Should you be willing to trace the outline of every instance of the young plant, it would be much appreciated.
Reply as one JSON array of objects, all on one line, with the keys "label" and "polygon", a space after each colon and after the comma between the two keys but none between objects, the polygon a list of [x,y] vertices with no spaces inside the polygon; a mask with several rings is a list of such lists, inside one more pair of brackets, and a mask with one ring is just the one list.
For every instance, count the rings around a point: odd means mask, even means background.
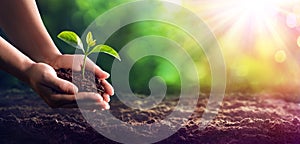
[{"label": "young plant", "polygon": [[119,60],[121,60],[119,54],[111,47],[107,45],[103,45],[103,44],[96,45],[96,40],[93,39],[93,36],[91,32],[88,32],[87,36],[86,37],[86,42],[87,46],[85,49],[82,42],[80,38],[75,32],[69,31],[62,31],[57,37],[65,42],[70,45],[76,48],[81,50],[83,52],[84,56],[82,70],[82,75],[84,79],[85,77],[85,72],[86,60],[89,55],[93,53],[99,53],[101,52],[106,53],[118,59]]}]

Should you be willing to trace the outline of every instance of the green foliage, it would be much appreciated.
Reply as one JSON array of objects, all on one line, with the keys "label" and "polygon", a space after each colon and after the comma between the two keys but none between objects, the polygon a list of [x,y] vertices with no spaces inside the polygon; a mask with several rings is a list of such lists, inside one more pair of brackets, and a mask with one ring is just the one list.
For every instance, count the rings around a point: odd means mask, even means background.
[{"label": "green foliage", "polygon": [[116,51],[112,48],[110,46],[104,45],[98,45],[94,47],[88,54],[88,55],[92,53],[96,53],[101,52],[106,53],[116,58],[121,61],[120,57]]},{"label": "green foliage", "polygon": [[58,35],[57,37],[65,42],[70,45],[81,50],[83,50],[82,51],[84,55],[84,60],[82,70],[82,75],[84,79],[85,72],[86,60],[89,55],[93,53],[98,53],[102,52],[110,55],[118,59],[119,60],[121,60],[119,54],[111,47],[107,45],[96,45],[96,40],[93,39],[93,37],[92,32],[88,32],[87,36],[86,37],[87,48],[85,49],[83,46],[83,44],[80,38],[75,32],[69,31],[64,31],[59,34]]},{"label": "green foliage", "polygon": [[87,43],[89,47],[92,47],[96,45],[96,40],[93,39],[93,36],[91,32],[90,31],[87,35],[86,39],[86,43]]},{"label": "green foliage", "polygon": [[167,60],[161,57],[157,56],[147,56],[138,60],[133,66],[130,71],[129,79],[131,88],[132,89],[134,93],[140,93],[148,95],[152,93],[150,91],[148,88],[149,82],[153,77],[154,76],[158,76],[162,78],[166,84],[167,86],[167,94],[170,95],[178,95],[180,92],[181,85],[180,80],[180,75],[179,71],[175,68],[173,64]]},{"label": "green foliage", "polygon": [[61,32],[58,36],[58,38],[59,38],[70,45],[74,47],[82,50],[84,54],[85,52],[85,51],[83,47],[83,44],[79,36],[75,33],[71,31],[63,31],[65,32]]}]

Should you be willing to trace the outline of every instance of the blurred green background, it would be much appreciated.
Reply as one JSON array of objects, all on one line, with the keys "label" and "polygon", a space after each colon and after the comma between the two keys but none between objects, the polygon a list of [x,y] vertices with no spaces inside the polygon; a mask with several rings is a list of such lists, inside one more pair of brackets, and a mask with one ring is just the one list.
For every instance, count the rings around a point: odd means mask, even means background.
[{"label": "blurred green background", "polygon": [[[106,11],[118,5],[129,2],[134,0],[116,0],[112,1],[98,0],[36,0],[43,20],[52,38],[62,53],[67,54],[73,54],[76,50],[57,38],[56,35],[62,31],[67,30],[71,30],[81,35],[88,26],[100,15]],[[150,94],[148,83],[153,76],[161,76],[167,84],[168,88],[167,92],[170,94],[174,94],[180,92],[180,77],[178,72],[172,64],[166,60],[158,57],[149,56],[142,59],[135,63],[133,68],[131,69],[129,78],[131,87],[134,93]],[[197,44],[183,31],[173,26],[158,22],[152,21],[133,23],[122,28],[116,32],[107,40],[106,44],[109,45],[118,50],[128,43],[136,38],[148,35],[157,35],[167,37],[176,41],[181,41],[189,45],[189,47],[197,47]],[[0,86],[5,89],[14,88],[21,88],[25,86],[16,79],[1,71],[1,78],[4,82]],[[110,72],[112,63],[114,59],[106,54],[100,54],[97,63],[103,70]],[[203,87],[209,87],[210,79],[209,74],[203,74],[208,70],[203,67],[208,64],[203,64],[201,76],[203,83]],[[195,55],[194,60],[204,63],[207,63],[205,57],[199,59],[199,55]],[[201,50],[198,54],[203,55]],[[189,52],[194,53],[193,49]]]},{"label": "blurred green background", "polygon": [[[96,0],[36,0],[43,20],[45,25],[46,25],[47,29],[54,41],[57,45],[62,53],[66,54],[70,54],[74,53],[74,49],[56,38],[57,34],[64,30],[70,30],[74,31],[80,35],[93,20],[99,15],[109,9],[113,7],[122,3],[127,2],[126,0],[116,0],[112,1]],[[27,88],[27,86],[12,76],[0,70],[0,89],[21,88]],[[109,68],[104,66],[104,69],[109,69]]]},{"label": "blurred green background", "polygon": [[[256,11],[255,7],[247,9],[243,8],[243,3],[240,7],[236,6],[241,2],[232,0],[230,1],[234,7],[225,1],[213,2],[206,0],[200,1],[191,1],[186,5],[184,1],[180,1],[182,5],[188,8],[200,16],[210,27],[215,34],[221,45],[227,67],[227,92],[274,92],[279,91],[298,92],[300,84],[299,77],[300,70],[299,67],[300,39],[297,47],[297,38],[299,33],[296,29],[287,27],[285,21],[286,13],[276,12],[276,15],[262,15]],[[115,0],[111,1],[105,0],[37,0],[42,18],[50,34],[62,53],[66,54],[70,54],[74,53],[74,49],[58,39],[56,35],[64,30],[71,30],[81,35],[93,20],[106,11],[120,4],[129,2],[134,0]],[[191,57],[196,64],[200,84],[202,92],[209,92],[211,85],[211,73],[209,64],[203,52],[191,37],[183,31],[174,26],[163,23],[152,21],[146,21],[128,25],[120,29],[109,38],[105,43],[118,50],[131,41],[138,37],[150,35],[157,35],[166,37],[180,43]],[[168,93],[171,94],[180,92],[180,77],[174,66],[169,62],[158,57],[146,57],[135,63],[131,70],[129,79],[132,90],[137,93],[149,94],[148,83],[151,78],[158,75],[162,77],[166,81],[168,88]],[[23,87],[24,85],[14,78],[0,71],[0,88],[5,89]],[[114,59],[107,55],[101,53],[97,63],[102,69],[110,72],[112,63]],[[268,4],[261,4],[257,0],[253,6],[262,5],[268,9]],[[161,13],[158,7],[157,14]],[[174,12],[175,17],[178,13]],[[245,13],[239,12],[245,10]]]}]

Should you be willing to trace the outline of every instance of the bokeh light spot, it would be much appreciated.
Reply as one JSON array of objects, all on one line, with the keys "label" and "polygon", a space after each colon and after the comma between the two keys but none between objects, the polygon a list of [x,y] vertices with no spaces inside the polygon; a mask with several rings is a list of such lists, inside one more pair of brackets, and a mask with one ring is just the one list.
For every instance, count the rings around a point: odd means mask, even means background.
[{"label": "bokeh light spot", "polygon": [[289,14],[287,17],[286,22],[287,26],[291,28],[295,28],[297,25],[297,18],[295,14]]},{"label": "bokeh light spot", "polygon": [[300,46],[300,35],[297,40],[297,44],[299,48]]},{"label": "bokeh light spot", "polygon": [[278,50],[275,55],[274,57],[276,62],[281,63],[285,62],[287,57],[286,54],[287,53],[283,50]]}]

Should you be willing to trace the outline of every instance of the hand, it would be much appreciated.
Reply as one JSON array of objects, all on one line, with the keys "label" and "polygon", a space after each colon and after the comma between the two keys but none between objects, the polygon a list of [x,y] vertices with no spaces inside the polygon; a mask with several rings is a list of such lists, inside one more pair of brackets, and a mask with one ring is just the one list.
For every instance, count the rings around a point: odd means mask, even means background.
[{"label": "hand", "polygon": [[[79,71],[81,71],[83,63],[84,56],[82,55],[58,55],[48,63],[55,69],[64,68],[72,68],[72,70]],[[96,77],[102,80],[102,84],[105,90],[105,92],[102,96],[104,100],[104,101],[109,102],[110,100],[110,96],[114,95],[114,90],[112,86],[104,79],[107,79],[109,76],[110,75],[106,72],[102,70],[94,63],[89,59],[87,59],[86,64],[86,71],[88,70],[94,72]],[[74,63],[75,65],[72,64]]]},{"label": "hand", "polygon": [[26,80],[36,93],[40,95],[50,107],[55,108],[61,107],[66,108],[70,108],[77,107],[76,100],[78,101],[82,101],[92,103],[99,106],[103,109],[109,109],[109,106],[107,102],[103,100],[103,99],[99,94],[93,93],[83,92],[85,93],[78,93],[78,89],[75,85],[68,81],[58,78],[54,69],[50,66],[46,64],[42,63],[33,63],[28,69],[25,73],[27,80]]}]

